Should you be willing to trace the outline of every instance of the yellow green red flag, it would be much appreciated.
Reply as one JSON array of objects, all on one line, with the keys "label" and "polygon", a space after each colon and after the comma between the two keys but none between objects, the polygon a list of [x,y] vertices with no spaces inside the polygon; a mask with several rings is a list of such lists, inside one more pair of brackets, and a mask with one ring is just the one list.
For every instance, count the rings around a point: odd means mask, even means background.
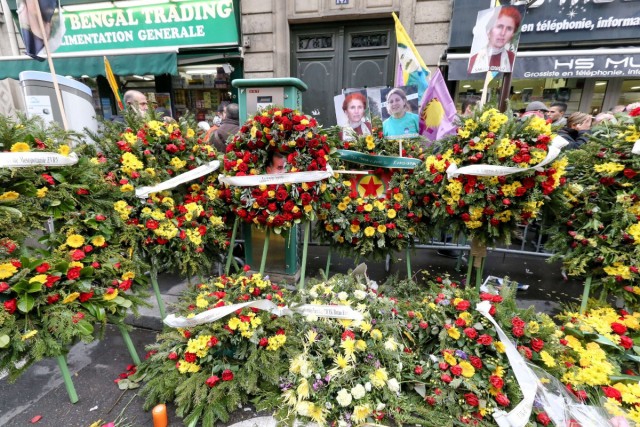
[{"label": "yellow green red flag", "polygon": [[428,86],[430,77],[430,72],[396,14],[392,13],[395,23],[396,36],[399,62],[400,63],[396,77],[396,86],[401,86],[412,85],[417,86],[419,101],[421,101],[424,93]]},{"label": "yellow green red flag", "polygon": [[119,110],[123,112],[124,108],[119,91],[118,85],[115,77],[112,70],[109,62],[106,56],[104,56],[104,60],[105,66],[106,77],[113,93],[115,97],[117,104]]}]

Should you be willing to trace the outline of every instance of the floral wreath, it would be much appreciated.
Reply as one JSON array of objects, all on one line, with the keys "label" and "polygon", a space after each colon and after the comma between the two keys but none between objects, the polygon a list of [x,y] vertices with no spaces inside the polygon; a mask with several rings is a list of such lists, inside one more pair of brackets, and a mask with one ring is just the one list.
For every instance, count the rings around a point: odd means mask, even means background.
[{"label": "floral wreath", "polygon": [[[326,141],[326,136],[319,133],[317,120],[289,108],[270,107],[259,112],[245,123],[227,146],[223,160],[224,172],[227,176],[248,176],[266,174],[265,167],[271,152],[278,152],[287,158],[286,172],[301,172],[326,170],[329,147]],[[327,186],[319,182],[306,182],[299,184],[275,184],[250,187],[227,187],[225,191],[233,209],[243,221],[273,228],[277,232],[290,228],[293,224],[306,220],[313,220],[319,196]]]},{"label": "floral wreath", "polygon": [[[418,210],[441,226],[471,237],[482,245],[492,245],[499,241],[510,242],[510,232],[518,224],[525,224],[537,217],[545,200],[557,187],[566,181],[563,177],[567,163],[566,158],[560,158],[544,168],[531,169],[546,158],[552,142],[550,125],[537,116],[524,121],[512,118],[494,108],[478,109],[472,118],[465,119],[455,136],[442,140],[439,153],[429,156],[422,167],[412,175],[407,185],[415,190]],[[463,173],[457,176],[448,176],[449,167],[454,163],[458,168],[474,165],[523,168],[522,172],[500,176],[479,176]]]},{"label": "floral wreath", "polygon": [[[348,254],[379,259],[390,252],[405,249],[421,228],[416,225],[421,222],[422,216],[415,214],[410,190],[404,183],[412,171],[405,169],[390,169],[376,168],[372,175],[357,175],[351,180],[346,176],[335,175],[326,182],[328,190],[323,195],[318,214],[319,219],[315,234],[323,241],[330,242],[333,247]],[[337,149],[354,151],[370,155],[399,156],[400,148],[402,156],[422,160],[427,152],[423,147],[421,138],[411,138],[400,141],[383,138],[380,123],[373,122],[372,135],[360,136],[356,140],[342,141],[339,137],[340,127],[335,127],[328,130],[330,144]],[[332,166],[335,171],[346,167],[350,169],[368,169],[369,167],[351,163],[347,166],[337,159],[332,158]]]}]

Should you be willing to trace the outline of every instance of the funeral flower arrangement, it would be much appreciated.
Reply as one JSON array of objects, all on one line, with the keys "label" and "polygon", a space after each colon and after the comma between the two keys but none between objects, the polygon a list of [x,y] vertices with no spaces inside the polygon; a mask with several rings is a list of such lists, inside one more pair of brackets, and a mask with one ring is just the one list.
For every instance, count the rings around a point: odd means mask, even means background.
[{"label": "funeral flower arrangement", "polygon": [[448,415],[433,413],[423,405],[422,400],[417,394],[404,392],[403,386],[407,379],[404,368],[411,362],[411,356],[407,351],[406,340],[397,324],[398,302],[394,299],[381,296],[367,286],[367,281],[354,273],[349,275],[335,275],[328,280],[311,286],[296,296],[310,305],[327,305],[338,308],[349,308],[360,314],[360,318],[348,318],[337,319],[311,315],[296,314],[295,324],[299,326],[294,330],[302,344],[290,359],[288,372],[280,381],[283,402],[275,416],[290,423],[295,419],[304,422],[314,422],[320,425],[338,425],[351,426],[372,424],[379,425],[444,421]]},{"label": "funeral flower arrangement", "polygon": [[[407,175],[413,173],[411,169],[394,168],[392,162],[385,166],[373,166],[377,159],[368,156],[389,156],[401,161],[404,157],[417,166],[429,151],[423,147],[423,138],[414,138],[403,140],[395,140],[383,138],[380,124],[378,119],[374,124],[372,135],[361,136],[345,142],[339,138],[340,126],[328,129],[327,134],[332,152],[330,163],[334,170],[346,170],[369,171],[363,175],[341,173],[327,179],[327,191],[323,194],[318,213],[318,221],[315,233],[323,242],[328,242],[342,253],[376,259],[382,258],[391,252],[406,249],[422,228],[417,225],[423,220],[421,213],[416,214],[410,189],[403,184]],[[354,157],[352,152],[363,154],[364,157]],[[351,151],[345,154],[343,150]]]},{"label": "funeral flower arrangement", "polygon": [[180,122],[166,122],[154,120],[152,115],[144,118],[129,117],[129,124],[136,126],[123,129],[114,123],[105,124],[105,131],[93,137],[103,151],[92,161],[103,166],[106,180],[111,183],[115,192],[121,196],[112,207],[128,226],[125,233],[144,258],[164,268],[174,268],[186,275],[207,272],[211,262],[212,255],[225,249],[228,244],[228,229],[225,223],[228,210],[220,195],[215,172],[168,189],[149,193],[145,198],[141,199],[134,193],[144,187],[152,187],[216,159],[217,154],[214,148],[199,138],[193,129],[191,117],[181,118]]},{"label": "funeral flower arrangement", "polygon": [[[563,349],[556,334],[557,328],[552,319],[545,315],[538,314],[532,309],[520,310],[515,306],[514,289],[505,288],[501,294],[479,292],[474,288],[462,289],[448,279],[439,277],[430,281],[428,291],[423,294],[420,301],[407,302],[401,309],[403,328],[410,338],[410,348],[415,358],[412,364],[405,366],[407,373],[416,384],[415,390],[422,395],[427,405],[453,415],[458,421],[465,424],[490,423],[492,413],[499,409],[509,411],[522,400],[522,393],[505,352],[505,347],[489,320],[475,309],[479,302],[486,301],[490,304],[489,312],[508,335],[523,357],[557,375],[564,371],[553,361]],[[538,420],[541,426],[548,417],[542,410],[532,414],[531,422]]]},{"label": "funeral flower arrangement", "polygon": [[594,130],[589,143],[568,155],[572,168],[567,177],[570,184],[558,197],[558,208],[554,210],[556,227],[551,231],[547,246],[557,251],[556,259],[561,259],[569,275],[594,276],[594,288],[600,287],[604,293],[619,296],[631,303],[638,303],[640,292],[640,155],[632,152],[640,139],[640,109],[635,109],[628,115],[618,115],[618,123],[605,122]]},{"label": "funeral flower arrangement", "polygon": [[[7,369],[12,380],[39,358],[64,354],[70,344],[79,339],[90,341],[94,339],[93,328],[94,323],[122,322],[130,309],[136,313],[144,295],[144,277],[141,272],[142,265],[126,255],[130,250],[117,236],[124,225],[110,210],[114,199],[109,185],[104,182],[100,169],[91,163],[85,154],[91,148],[80,144],[73,149],[77,163],[64,166],[40,166],[0,168],[2,179],[1,196],[6,203],[1,215],[4,226],[0,235],[0,297],[3,305],[0,314],[0,369]],[[64,159],[71,157],[70,135],[53,126],[47,127],[35,120],[1,118],[2,146],[12,153],[24,153],[25,158],[34,153],[56,153]],[[29,247],[24,240],[39,230],[42,234],[39,247]],[[26,365],[15,365],[23,359]]]},{"label": "funeral flower arrangement", "polygon": [[[457,233],[468,236],[486,247],[502,241],[509,242],[511,230],[536,218],[549,195],[564,182],[566,159],[560,158],[542,167],[535,167],[545,160],[551,149],[553,136],[549,126],[542,118],[532,117],[523,121],[499,112],[494,107],[476,110],[473,117],[467,118],[458,129],[457,135],[441,140],[437,154],[428,156],[422,167],[411,175],[408,185],[415,189],[419,209],[434,222]],[[495,167],[512,167],[511,171],[523,170],[516,173],[507,173],[503,170],[497,172]],[[469,166],[484,169],[482,173],[464,168]]]},{"label": "funeral flower arrangement", "polygon": [[[269,152],[276,151],[282,154],[286,159],[286,172],[326,171],[329,148],[326,141],[326,136],[321,134],[316,119],[289,108],[270,107],[259,112],[244,123],[231,142],[227,145],[223,160],[224,174],[229,177],[265,175]],[[277,232],[288,229],[295,223],[314,219],[319,197],[326,187],[321,182],[312,182],[260,185],[244,187],[236,186],[228,186],[224,194],[230,199],[232,207],[237,216],[245,222],[273,228]]]},{"label": "funeral flower arrangement", "polygon": [[[238,309],[220,319],[196,326],[172,329],[168,327],[158,338],[158,342],[150,347],[151,356],[139,367],[137,377],[146,381],[141,393],[146,397],[145,408],[149,409],[158,403],[174,401],[177,413],[187,425],[200,419],[204,425],[211,425],[218,420],[227,421],[230,413],[238,409],[238,404],[248,404],[251,398],[257,406],[273,406],[279,397],[278,382],[286,372],[291,354],[292,326],[289,318],[276,316],[267,311],[251,307]],[[222,276],[191,287],[183,294],[175,315],[189,319],[205,311],[240,303],[247,303],[263,300],[269,301],[278,306],[285,305],[290,299],[288,291],[258,274],[247,275],[243,273],[235,276]]]}]

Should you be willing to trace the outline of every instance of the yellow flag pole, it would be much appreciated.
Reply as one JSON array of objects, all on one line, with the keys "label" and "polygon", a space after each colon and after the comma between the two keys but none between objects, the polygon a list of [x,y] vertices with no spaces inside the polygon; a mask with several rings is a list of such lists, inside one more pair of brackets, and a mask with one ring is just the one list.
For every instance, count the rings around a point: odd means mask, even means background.
[{"label": "yellow flag pole", "polygon": [[57,77],[54,66],[49,47],[48,39],[47,37],[42,18],[42,14],[38,0],[34,3],[38,5],[38,13],[36,13],[40,31],[43,36],[44,44],[48,62],[52,77],[55,92],[62,118],[63,126],[66,132],[69,130],[69,127],[62,99],[62,97],[58,82]]}]

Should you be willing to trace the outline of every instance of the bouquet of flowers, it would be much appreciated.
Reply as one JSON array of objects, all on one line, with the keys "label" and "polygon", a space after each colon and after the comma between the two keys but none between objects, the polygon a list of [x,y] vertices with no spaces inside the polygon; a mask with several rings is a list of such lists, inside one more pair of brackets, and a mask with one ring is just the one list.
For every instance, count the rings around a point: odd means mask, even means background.
[{"label": "bouquet of flowers", "polygon": [[439,152],[427,157],[422,168],[409,177],[408,187],[415,188],[418,209],[433,222],[448,230],[471,237],[480,246],[486,247],[502,241],[509,243],[511,231],[519,224],[525,224],[537,218],[542,206],[555,189],[564,182],[566,160],[561,158],[549,164],[542,163],[549,154],[552,146],[552,134],[549,126],[543,119],[536,117],[519,120],[490,107],[478,110],[460,126],[456,135],[440,141]]},{"label": "bouquet of flowers", "polygon": [[627,115],[619,115],[617,124],[607,122],[595,128],[589,143],[568,155],[572,168],[567,177],[570,183],[558,197],[558,207],[550,214],[555,215],[549,241],[546,246],[558,252],[552,259],[561,259],[569,275],[588,275],[594,278],[593,287],[602,287],[604,292],[624,298],[630,305],[639,302],[640,230],[640,157],[632,151],[640,138],[640,107]]},{"label": "bouquet of flowers", "polygon": [[211,263],[212,254],[224,250],[228,244],[228,228],[225,224],[226,216],[229,212],[221,198],[215,174],[200,178],[194,183],[185,183],[171,189],[151,193],[143,200],[134,195],[137,188],[156,185],[184,172],[191,170],[216,158],[217,154],[214,148],[199,138],[191,126],[192,122],[188,118],[176,123],[167,123],[156,120],[130,119],[137,129],[127,128],[123,131],[112,124],[106,126],[104,134],[93,136],[103,152],[93,159],[95,163],[103,165],[106,179],[121,197],[112,205],[118,215],[128,226],[126,233],[132,242],[153,264],[169,268],[174,267],[187,277],[197,272],[206,273]]},{"label": "bouquet of flowers", "polygon": [[[265,174],[269,153],[275,151],[286,157],[286,172],[322,171],[326,169],[329,150],[325,136],[319,133],[318,124],[314,118],[287,108],[271,107],[260,112],[243,124],[238,132],[227,146],[224,156],[224,174],[229,177],[258,175]],[[319,182],[304,182],[300,184],[295,183],[263,185],[248,187],[228,187],[225,193],[231,201],[232,208],[240,219],[248,223],[271,227],[277,232],[289,228],[295,223],[314,219],[319,196],[327,188]]]},{"label": "bouquet of flowers", "polygon": [[[194,424],[198,420],[202,420],[203,425],[212,425],[216,420],[227,421],[230,413],[238,409],[238,404],[248,404],[251,398],[259,406],[274,406],[279,397],[278,382],[287,369],[295,336],[291,336],[293,325],[288,317],[279,317],[253,307],[245,307],[215,321],[187,328],[167,329],[158,337],[158,342],[149,347],[151,355],[138,369],[137,377],[146,381],[141,393],[146,396],[145,408],[149,409],[158,403],[174,401],[178,416],[184,418],[185,424]],[[176,313],[189,319],[205,311],[234,304],[265,300],[271,301],[278,306],[284,305],[289,299],[288,292],[259,274],[222,276],[189,288],[181,297]]]}]

